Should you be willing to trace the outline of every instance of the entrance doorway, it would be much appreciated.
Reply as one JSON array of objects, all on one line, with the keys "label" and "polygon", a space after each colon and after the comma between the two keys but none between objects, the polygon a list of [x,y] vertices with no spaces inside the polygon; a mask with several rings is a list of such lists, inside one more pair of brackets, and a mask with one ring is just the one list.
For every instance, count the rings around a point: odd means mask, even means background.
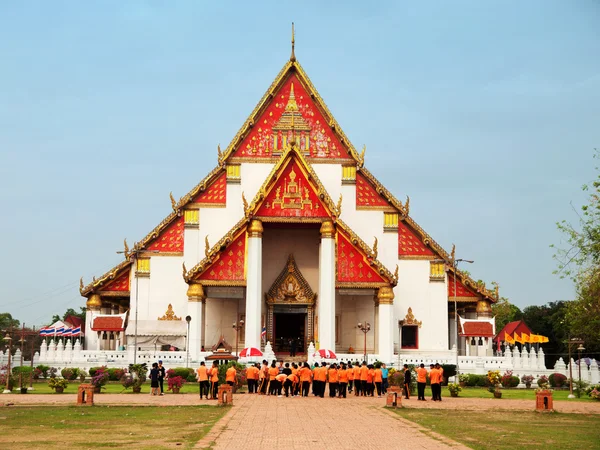
[{"label": "entrance doorway", "polygon": [[287,312],[283,313],[274,312],[273,319],[274,351],[278,353],[286,353],[289,355],[293,349],[296,354],[301,353],[305,353],[305,334],[307,314],[305,312],[301,313]]}]

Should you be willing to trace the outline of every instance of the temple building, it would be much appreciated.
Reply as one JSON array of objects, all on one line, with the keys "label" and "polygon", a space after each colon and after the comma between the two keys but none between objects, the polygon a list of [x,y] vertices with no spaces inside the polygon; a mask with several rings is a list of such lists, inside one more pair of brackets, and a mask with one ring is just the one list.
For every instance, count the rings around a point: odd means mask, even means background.
[{"label": "temple building", "polygon": [[[169,214],[131,248],[125,243],[123,262],[79,289],[88,306],[84,349],[106,351],[142,351],[173,349],[188,351],[193,362],[222,339],[234,347],[264,347],[268,341],[276,352],[288,352],[291,345],[302,355],[312,343],[316,349],[331,349],[344,356],[367,353],[384,361],[394,361],[399,353],[451,359],[456,353],[456,338],[460,355],[492,355],[495,326],[490,310],[498,295],[455,268],[454,251],[446,252],[410,215],[409,200],[399,201],[365,166],[365,147],[359,152],[350,142],[295,57],[293,53],[228,147],[217,154],[217,163],[199,183],[177,201],[172,195]],[[370,324],[370,331],[365,334],[356,324]],[[460,320],[455,320],[455,303]]]}]

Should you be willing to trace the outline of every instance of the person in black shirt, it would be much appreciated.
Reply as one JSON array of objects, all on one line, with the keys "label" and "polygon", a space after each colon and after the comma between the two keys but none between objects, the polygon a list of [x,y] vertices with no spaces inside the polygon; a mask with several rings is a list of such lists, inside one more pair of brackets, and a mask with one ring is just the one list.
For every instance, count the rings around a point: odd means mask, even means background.
[{"label": "person in black shirt", "polygon": [[159,373],[158,364],[153,362],[152,367],[152,368],[150,372],[151,388],[151,395],[158,395],[159,391],[159,380],[158,382]]},{"label": "person in black shirt", "polygon": [[411,371],[407,364],[404,364],[404,390],[405,398],[409,400],[410,394],[411,375]]},{"label": "person in black shirt", "polygon": [[159,375],[158,380],[160,388],[160,395],[163,396],[164,394],[164,389],[163,385],[164,383],[164,379],[166,375],[166,371],[163,365],[162,364],[162,360],[158,360],[158,365]]}]

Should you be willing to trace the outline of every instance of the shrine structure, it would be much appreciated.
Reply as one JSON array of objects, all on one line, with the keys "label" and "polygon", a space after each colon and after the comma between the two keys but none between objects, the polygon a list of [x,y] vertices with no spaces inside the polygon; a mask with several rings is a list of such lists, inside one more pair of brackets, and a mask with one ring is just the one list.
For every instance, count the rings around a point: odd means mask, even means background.
[{"label": "shrine structure", "polygon": [[[457,351],[464,356],[492,356],[495,327],[490,308],[498,295],[454,267],[454,253],[445,250],[411,217],[409,199],[400,202],[365,166],[365,147],[360,152],[352,145],[297,60],[292,46],[291,56],[225,151],[218,150],[217,165],[195,186],[177,201],[171,194],[171,208],[165,219],[130,249],[125,241],[123,262],[79,289],[88,302],[84,351],[125,352],[129,361],[134,343],[141,354],[169,349],[186,350],[192,362],[199,362],[221,338],[242,347],[264,347],[267,340],[275,352],[288,352],[292,345],[300,355],[310,348],[333,350],[347,359],[361,358],[363,353],[383,361],[431,359],[453,363]],[[371,324],[365,347],[359,322]],[[460,317],[458,334],[455,328],[455,302]]]}]

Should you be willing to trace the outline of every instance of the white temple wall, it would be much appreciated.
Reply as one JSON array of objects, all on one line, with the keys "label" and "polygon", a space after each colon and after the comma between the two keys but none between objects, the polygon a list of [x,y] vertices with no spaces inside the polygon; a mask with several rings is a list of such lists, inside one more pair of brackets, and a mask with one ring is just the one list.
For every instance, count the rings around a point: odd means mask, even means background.
[{"label": "white temple wall", "polygon": [[362,355],[364,350],[364,333],[357,328],[358,322],[367,322],[371,324],[371,330],[367,335],[367,353],[374,353],[375,331],[376,327],[374,302],[372,296],[344,296],[336,295],[336,323],[338,324],[336,350],[342,353],[348,353],[351,346],[354,350],[354,354]]},{"label": "white temple wall", "polygon": [[[205,310],[206,317],[205,326],[205,348],[208,352],[219,340],[222,334],[228,343],[232,346],[235,352],[235,331],[232,326],[238,319],[238,314],[242,314],[244,306],[244,299],[239,299],[207,298]],[[243,331],[238,336],[239,342],[243,342]]]},{"label": "white temple wall", "polygon": [[[242,206],[241,196],[241,192],[244,192],[244,195],[248,203],[252,202],[258,191],[274,167],[274,164],[270,163],[242,163],[240,168],[241,182],[238,186],[240,188],[239,199],[239,205]],[[229,208],[230,204],[229,189],[228,194],[227,203]],[[242,219],[240,214],[236,220]]]},{"label": "white temple wall", "polygon": [[[418,340],[419,350],[429,351],[434,350],[448,350],[448,312],[446,283],[429,281],[430,269],[430,262],[426,260],[399,260],[399,276],[398,285],[394,288],[395,296],[394,305],[395,315],[398,320],[404,319],[410,306],[417,321],[422,321],[422,325],[418,332]],[[396,331],[394,339],[397,346],[399,332],[395,326]]]},{"label": "white temple wall", "polygon": [[354,203],[350,203],[346,198],[345,190],[343,191],[342,181],[342,168],[341,164],[322,164],[316,163],[311,165],[316,174],[328,193],[333,202],[337,204],[341,192],[343,192],[342,217],[341,215],[342,220],[346,221],[344,217],[345,210],[354,209]]},{"label": "white temple wall", "polygon": [[[177,256],[152,256],[150,263],[150,282],[149,311],[138,311],[140,320],[156,320],[164,315],[167,310],[168,304],[172,304],[175,315],[185,320],[187,313],[187,305],[188,301],[186,293],[188,286],[183,279],[182,274],[182,267],[183,257]],[[140,278],[140,283],[143,279],[144,278]]]}]

